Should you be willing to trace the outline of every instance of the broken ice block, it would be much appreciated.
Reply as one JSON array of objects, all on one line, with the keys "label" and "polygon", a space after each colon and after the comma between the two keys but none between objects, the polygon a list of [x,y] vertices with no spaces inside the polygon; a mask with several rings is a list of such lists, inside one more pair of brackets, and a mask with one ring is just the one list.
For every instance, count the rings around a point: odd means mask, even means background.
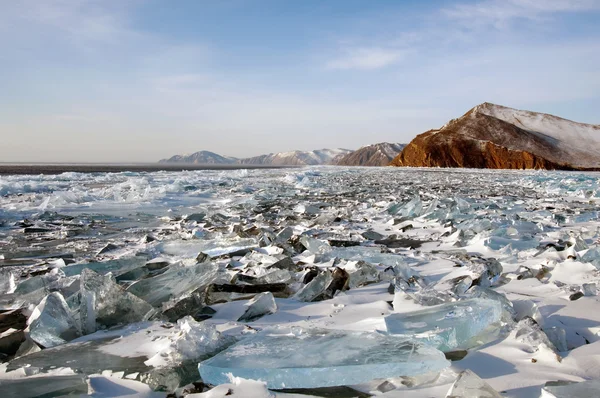
[{"label": "broken ice block", "polygon": [[387,212],[392,215],[397,215],[401,217],[413,218],[421,215],[423,208],[422,202],[419,196],[415,196],[414,198],[404,204],[395,204],[391,206],[387,209]]},{"label": "broken ice block", "polygon": [[500,302],[503,312],[502,321],[508,323],[512,323],[517,316],[516,312],[511,301],[503,294],[496,291],[492,289],[478,286],[472,286],[466,293],[464,296],[466,298],[480,298],[494,300]]},{"label": "broken ice block", "polygon": [[140,256],[135,257],[121,258],[113,260],[101,262],[80,263],[71,265],[61,268],[61,271],[67,276],[73,276],[78,275],[86,268],[103,275],[111,272],[115,275],[119,275],[139,267],[144,266],[148,258]]},{"label": "broken ice block", "polygon": [[586,283],[582,284],[582,289],[585,296],[596,296],[597,294],[597,287],[596,283]]},{"label": "broken ice block", "polygon": [[[11,360],[6,368],[8,372],[24,367],[38,370],[40,374],[54,372],[56,368],[67,366],[77,373],[84,375],[97,374],[109,369],[114,372],[137,373],[137,378],[155,388],[159,388],[171,392],[179,386],[190,383],[198,378],[197,363],[228,347],[235,342],[234,338],[220,334],[214,326],[203,322],[196,322],[190,317],[186,317],[171,325],[160,322],[145,322],[131,324],[123,328],[100,331],[65,344],[36,352]],[[0,380],[0,392],[4,392],[2,385]]]},{"label": "broken ice block", "polygon": [[3,398],[23,398],[46,397],[71,396],[80,396],[87,395],[88,391],[88,385],[83,375],[69,375],[67,376],[27,377],[18,379],[8,380],[2,380],[0,383]]},{"label": "broken ice block", "polygon": [[320,273],[298,291],[293,297],[294,299],[307,302],[314,301],[318,301],[330,299],[339,291],[346,289],[347,287],[349,276],[347,272],[340,268],[337,267],[332,271],[327,270]]},{"label": "broken ice block", "polygon": [[274,299],[272,292],[265,292],[257,295],[249,301],[246,305],[247,308],[243,315],[237,321],[244,322],[250,322],[259,318],[265,315],[275,313],[277,310],[277,306]]},{"label": "broken ice block", "polygon": [[600,396],[600,380],[588,380],[590,381],[577,382],[565,381],[547,382],[543,388],[541,397],[548,398],[596,398]]},{"label": "broken ice block", "polygon": [[215,282],[221,282],[228,283],[230,278],[224,272],[220,272],[219,268],[216,264],[206,262],[187,267],[183,266],[172,266],[162,274],[151,278],[141,280],[131,285],[127,291],[141,298],[154,306],[158,306],[164,302],[172,298],[178,298],[184,295]]},{"label": "broken ice block", "polygon": [[355,332],[315,329],[308,329],[293,333],[288,330],[276,331],[265,331],[241,341],[215,356],[199,364],[199,371],[203,381],[215,385],[228,382],[228,372],[234,376],[264,381],[269,388],[310,388],[358,384],[380,378],[417,375],[446,368],[450,365],[442,353],[435,348],[409,341],[402,337],[368,332]]},{"label": "broken ice block", "polygon": [[595,247],[590,249],[581,257],[581,261],[585,263],[590,263],[596,267],[596,268],[600,269],[600,247]]},{"label": "broken ice block", "polygon": [[302,245],[310,252],[314,254],[324,254],[331,251],[331,246],[328,244],[320,240],[304,235],[302,235],[299,240]]},{"label": "broken ice block", "polygon": [[423,310],[398,314],[392,314],[384,317],[388,332],[413,337],[417,340],[434,346],[443,351],[448,351],[456,349],[464,349],[472,347],[478,338],[487,338],[487,329],[502,318],[502,307],[498,301],[476,298],[441,305]]},{"label": "broken ice block", "polygon": [[467,369],[460,373],[456,380],[447,393],[446,398],[501,398],[503,397],[487,383],[469,369]]},{"label": "broken ice block", "polygon": [[80,315],[82,330],[85,335],[97,331],[98,325],[109,327],[125,323],[137,322],[148,319],[152,315],[154,310],[152,306],[143,300],[126,291],[116,283],[112,274],[102,275],[85,268],[81,274],[81,292]]},{"label": "broken ice block", "polygon": [[34,310],[29,320],[30,337],[36,343],[45,348],[53,347],[57,345],[63,344],[80,336],[80,331],[73,318],[66,302],[62,295],[58,292],[54,292],[44,298]]},{"label": "broken ice block", "polygon": [[519,321],[515,328],[514,335],[516,340],[528,346],[530,346],[524,350],[531,353],[537,352],[540,348],[544,346],[556,352],[556,348],[535,320],[530,317],[526,317]]},{"label": "broken ice block", "polygon": [[349,274],[349,287],[351,289],[372,283],[378,282],[380,279],[380,273],[376,267],[364,261],[359,261],[355,263],[351,263],[347,264],[344,268]]},{"label": "broken ice block", "polygon": [[196,257],[200,252],[204,253],[210,257],[214,257],[246,251],[249,251],[254,248],[258,247],[258,243],[256,239],[252,238],[241,239],[237,237],[233,238],[229,238],[210,240],[173,241],[160,244],[157,248],[166,254],[187,257]]},{"label": "broken ice block", "polygon": [[558,352],[564,352],[568,351],[566,332],[564,328],[558,327],[554,326],[556,327],[542,328],[548,338],[556,348]]}]

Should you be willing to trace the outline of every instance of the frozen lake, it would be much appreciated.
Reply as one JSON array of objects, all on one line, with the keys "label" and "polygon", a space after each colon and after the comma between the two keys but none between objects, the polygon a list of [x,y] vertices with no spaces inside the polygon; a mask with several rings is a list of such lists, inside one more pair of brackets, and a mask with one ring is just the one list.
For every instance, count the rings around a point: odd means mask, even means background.
[{"label": "frozen lake", "polygon": [[[0,386],[21,394],[25,381],[81,393],[83,384],[94,385],[97,396],[115,396],[119,386],[152,397],[152,389],[170,391],[199,379],[199,372],[223,384],[229,371],[235,376],[260,375],[265,384],[232,378],[230,388],[270,397],[267,388],[348,386],[365,394],[404,397],[445,396],[454,383],[460,392],[460,371],[470,369],[503,397],[538,397],[545,382],[560,380],[579,381],[600,378],[600,309],[595,288],[600,279],[600,173],[450,169],[352,168],[322,166],[287,169],[147,170],[56,170],[48,174],[0,174],[0,316],[29,319],[0,330],[5,364],[0,365]],[[339,355],[354,350],[359,340],[381,339],[399,355],[386,355],[367,343],[359,354]],[[303,358],[274,349],[279,345],[297,347]],[[402,360],[407,353],[416,352],[420,362]],[[260,346],[262,362],[251,355]]]}]

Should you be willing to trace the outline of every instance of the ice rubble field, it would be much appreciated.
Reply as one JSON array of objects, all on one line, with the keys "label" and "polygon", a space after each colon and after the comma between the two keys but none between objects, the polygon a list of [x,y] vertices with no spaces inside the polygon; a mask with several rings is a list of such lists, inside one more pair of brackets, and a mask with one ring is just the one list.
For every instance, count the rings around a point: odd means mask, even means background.
[{"label": "ice rubble field", "polygon": [[136,173],[67,173],[55,176],[0,176],[0,390],[5,397],[73,395],[164,397],[168,391],[198,397],[301,397],[334,392],[340,396],[422,397],[600,397],[600,321],[596,284],[600,281],[599,176],[595,173],[511,171],[319,167],[282,170],[242,170]]}]

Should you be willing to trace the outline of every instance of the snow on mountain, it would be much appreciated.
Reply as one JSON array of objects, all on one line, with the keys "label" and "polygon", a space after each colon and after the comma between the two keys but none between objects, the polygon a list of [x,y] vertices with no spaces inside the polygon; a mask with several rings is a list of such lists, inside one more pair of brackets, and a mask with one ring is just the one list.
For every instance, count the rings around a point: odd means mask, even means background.
[{"label": "snow on mountain", "polygon": [[392,165],[420,167],[458,167],[523,169],[528,168],[555,169],[600,169],[600,126],[579,123],[546,114],[514,109],[489,103],[484,103],[475,107],[461,117],[452,120],[438,130],[431,130],[419,135],[392,161]]},{"label": "snow on mountain", "polygon": [[192,154],[182,155],[175,155],[168,159],[163,159],[158,162],[161,163],[181,163],[204,164],[233,164],[237,162],[237,158],[222,156],[213,152],[207,151],[200,151]]},{"label": "snow on mountain", "polygon": [[565,162],[577,167],[591,168],[600,167],[600,126],[575,122],[555,116],[547,114],[514,109],[489,103],[484,103],[475,108],[476,111],[507,122],[520,128],[535,134],[544,139],[561,152],[561,159]]},{"label": "snow on mountain", "polygon": [[250,158],[242,159],[238,162],[242,164],[265,165],[317,165],[330,164],[334,158],[350,153],[352,151],[345,149],[338,148],[334,149],[324,149],[309,151],[296,151],[273,153]]},{"label": "snow on mountain", "polygon": [[355,166],[387,166],[398,154],[405,146],[405,144],[393,143],[388,143],[381,143],[364,146],[355,151],[340,157],[333,160],[336,165]]}]

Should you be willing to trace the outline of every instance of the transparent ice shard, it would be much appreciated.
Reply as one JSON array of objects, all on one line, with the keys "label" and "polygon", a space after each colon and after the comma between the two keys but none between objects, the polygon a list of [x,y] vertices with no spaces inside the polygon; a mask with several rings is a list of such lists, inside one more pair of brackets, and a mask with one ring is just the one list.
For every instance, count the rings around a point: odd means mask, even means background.
[{"label": "transparent ice shard", "polygon": [[537,352],[541,348],[544,346],[552,350],[556,351],[556,348],[534,319],[530,317],[526,317],[519,321],[514,330],[514,335],[516,340],[529,346],[530,347],[526,350],[531,353]]},{"label": "transparent ice shard", "polygon": [[466,298],[480,298],[494,300],[498,301],[501,304],[503,313],[502,319],[504,323],[512,324],[515,319],[516,319],[517,315],[512,303],[505,295],[496,291],[492,289],[479,286],[472,286],[466,293],[464,296]]},{"label": "transparent ice shard", "polygon": [[378,269],[374,266],[364,261],[359,261],[355,263],[351,263],[347,264],[344,268],[349,274],[349,288],[354,288],[373,283],[380,282],[380,273]]},{"label": "transparent ice shard", "polygon": [[328,270],[320,273],[315,277],[307,284],[302,287],[293,297],[296,300],[309,302],[314,300],[318,296],[324,292],[329,285],[333,280],[332,274]]},{"label": "transparent ice shard", "polygon": [[74,372],[84,375],[96,374],[108,370],[127,374],[138,373],[137,378],[154,388],[171,392],[181,385],[189,384],[198,378],[197,367],[198,362],[206,359],[233,344],[236,340],[217,331],[215,326],[204,322],[196,322],[190,317],[184,317],[175,325],[156,322],[146,322],[131,324],[123,328],[97,332],[65,344],[36,352],[12,360],[7,367],[7,372],[20,368],[38,368],[40,375],[52,372],[58,367],[69,366]]},{"label": "transparent ice shard", "polygon": [[414,198],[407,202],[403,204],[394,204],[389,207],[386,211],[391,215],[396,215],[401,217],[412,218],[417,217],[422,214],[423,209],[423,205],[421,200],[419,196],[415,196]]},{"label": "transparent ice shard", "polygon": [[585,263],[590,263],[596,267],[596,268],[600,269],[600,247],[595,247],[590,249],[581,257],[581,261]]},{"label": "transparent ice shard", "polygon": [[540,242],[537,238],[533,238],[513,239],[497,236],[492,236],[484,240],[484,244],[493,250],[500,250],[508,247],[509,249],[522,251],[537,248]]},{"label": "transparent ice shard", "polygon": [[454,383],[451,387],[446,396],[446,398],[502,398],[502,396],[483,380],[472,371],[468,369],[461,372]]},{"label": "transparent ice shard", "polygon": [[215,356],[199,364],[199,371],[203,381],[215,385],[228,382],[227,373],[233,374],[233,376],[264,381],[269,388],[310,388],[358,384],[380,378],[417,375],[446,368],[450,365],[442,353],[434,348],[407,340],[402,337],[377,333],[355,332],[317,329],[295,330],[265,331],[241,341]]},{"label": "transparent ice shard", "polygon": [[83,375],[69,375],[67,376],[27,377],[18,379],[4,380],[0,383],[2,391],[2,398],[35,398],[42,397],[75,396],[82,396],[88,394],[88,385]]},{"label": "transparent ice shard", "polygon": [[596,283],[586,283],[582,284],[582,290],[585,296],[596,296],[597,294],[597,287]]},{"label": "transparent ice shard", "polygon": [[541,397],[548,398],[597,398],[600,394],[600,380],[588,380],[590,381],[578,382],[563,381],[553,382],[547,382],[543,388]]},{"label": "transparent ice shard", "polygon": [[258,247],[258,243],[256,239],[252,238],[241,238],[237,237],[232,237],[212,240],[201,240],[179,241],[175,241],[163,243],[158,246],[159,250],[166,254],[187,257],[195,257],[200,253],[204,253],[211,257],[216,257],[224,255],[252,249]]},{"label": "transparent ice shard", "polygon": [[399,314],[392,314],[384,317],[388,332],[408,336],[412,336],[417,340],[434,346],[443,351],[450,351],[456,349],[464,349],[472,347],[479,338],[487,338],[488,328],[501,320],[502,316],[502,308],[500,302],[493,300],[476,298],[441,305],[423,310]]},{"label": "transparent ice shard", "polygon": [[307,284],[302,287],[293,297],[296,300],[309,302],[310,301],[318,301],[330,299],[339,291],[345,290],[347,288],[349,276],[347,272],[340,268],[337,267],[332,271],[327,270],[320,273],[316,276]]},{"label": "transparent ice shard", "polygon": [[[204,322],[197,322],[191,316],[187,316],[177,321],[178,332],[173,334],[170,346],[166,351],[170,364],[181,363],[190,360],[194,360],[203,359],[226,348],[236,341],[233,337],[222,335],[215,326]],[[164,352],[157,354],[157,356],[164,357]],[[151,357],[150,362],[153,362]]]},{"label": "transparent ice shard", "polygon": [[546,328],[542,328],[548,338],[552,343],[558,352],[564,352],[568,351],[566,332],[564,328],[558,327],[550,327]]},{"label": "transparent ice shard", "polygon": [[327,253],[331,251],[331,246],[328,244],[318,239],[313,238],[305,235],[303,235],[299,238],[299,242],[310,252],[318,255]]},{"label": "transparent ice shard", "polygon": [[81,274],[81,291],[80,316],[83,334],[87,334],[95,332],[99,326],[108,327],[126,323],[137,322],[148,319],[152,315],[154,311],[153,307],[145,301],[126,291],[116,283],[112,274],[102,275],[88,269],[84,269]]},{"label": "transparent ice shard", "polygon": [[273,269],[273,270],[262,275],[257,277],[252,283],[255,284],[264,284],[283,283],[287,283],[291,282],[294,277],[294,273],[288,270],[282,269]]},{"label": "transparent ice shard", "polygon": [[119,275],[142,266],[147,262],[147,257],[141,256],[122,258],[101,262],[80,263],[71,265],[61,268],[61,271],[67,276],[73,276],[78,275],[86,268],[103,275],[110,272],[115,275]]},{"label": "transparent ice shard", "polygon": [[228,283],[230,279],[225,272],[221,272],[218,266],[214,263],[205,262],[191,266],[173,266],[160,275],[150,278],[141,280],[131,285],[127,291],[139,297],[154,306],[158,306],[171,299],[176,299],[192,292],[211,283],[219,282]]},{"label": "transparent ice shard", "polygon": [[13,293],[16,288],[15,276],[12,272],[5,270],[0,270],[0,294],[6,294]]},{"label": "transparent ice shard", "polygon": [[33,341],[42,347],[47,348],[63,344],[80,336],[80,329],[73,318],[66,302],[62,295],[57,292],[53,292],[44,298],[38,306],[34,310],[29,320],[30,336]]},{"label": "transparent ice shard", "polygon": [[244,322],[250,322],[268,314],[274,314],[277,310],[277,306],[272,293],[270,292],[265,292],[257,295],[249,301],[246,305],[247,308],[243,315],[237,321]]}]

